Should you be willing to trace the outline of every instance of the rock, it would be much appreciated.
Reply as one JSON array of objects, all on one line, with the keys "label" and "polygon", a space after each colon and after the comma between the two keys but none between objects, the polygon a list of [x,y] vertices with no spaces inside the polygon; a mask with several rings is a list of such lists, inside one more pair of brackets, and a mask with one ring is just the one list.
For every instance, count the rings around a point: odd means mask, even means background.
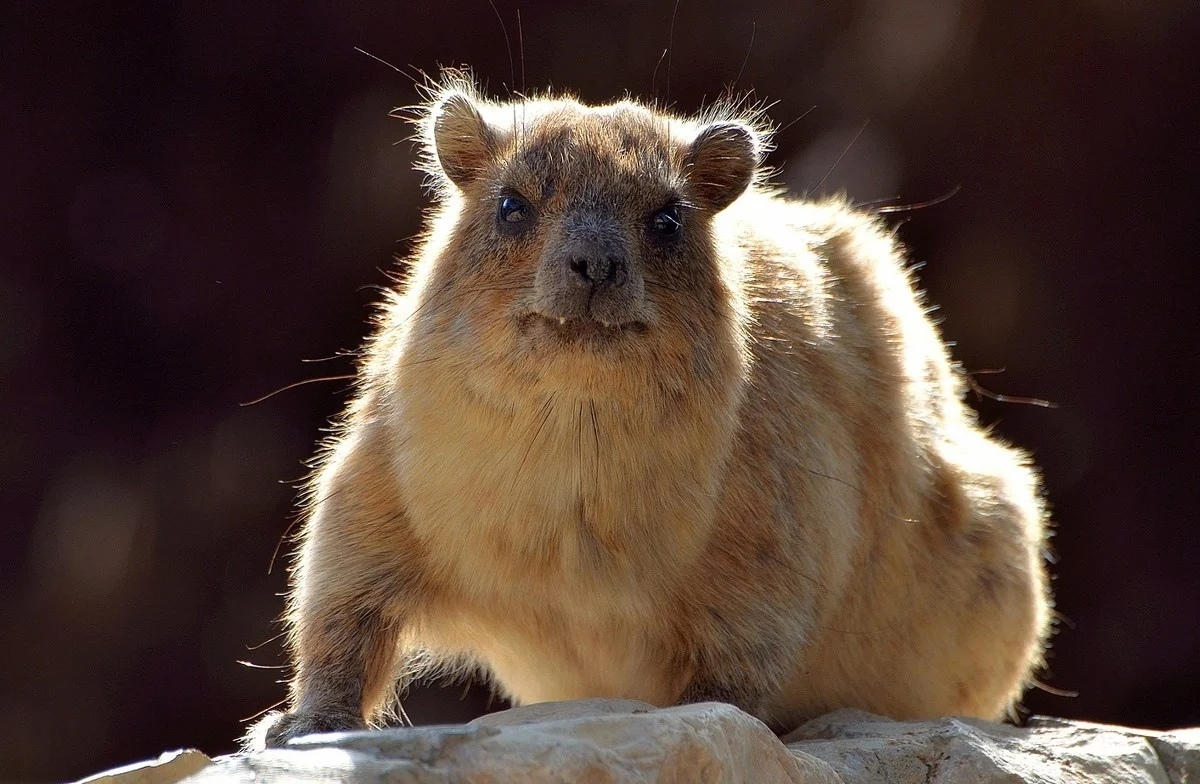
[{"label": "rock", "polygon": [[488,714],[471,721],[468,725],[508,726],[616,714],[644,714],[658,709],[651,704],[635,700],[613,699],[586,699],[574,701],[540,703]]},{"label": "rock", "polygon": [[[783,739],[792,752],[815,756],[831,765],[845,784],[887,781],[891,784],[987,784],[1003,782],[1116,784],[1200,782],[1191,772],[1200,762],[1200,743],[1192,731],[1164,733],[1037,717],[1021,728],[973,719],[955,718],[917,722],[896,722],[856,711],[842,710],[807,723]],[[1159,744],[1172,755],[1169,763],[1157,753]]]},{"label": "rock", "polygon": [[1170,781],[1179,784],[1200,784],[1200,727],[1169,732],[1149,734],[1149,739],[1163,764]]},{"label": "rock", "polygon": [[[429,782],[582,782],[589,784],[616,782],[726,782],[811,784],[928,783],[1054,782],[1200,784],[1200,729],[1164,733],[1038,717],[1023,728],[970,719],[952,718],[921,722],[897,722],[851,710],[838,711],[807,723],[781,740],[757,720],[729,705],[709,703],[660,709],[636,701],[586,700],[534,705],[485,716],[466,725],[327,734],[298,739],[285,748],[209,760],[196,752],[183,752],[202,765],[186,772],[188,782],[272,781]],[[175,759],[123,769],[86,781],[119,784],[178,781],[180,768],[162,778],[145,778],[147,772],[179,764]]]},{"label": "rock", "polygon": [[212,763],[211,759],[196,749],[186,749],[162,753],[156,760],[150,760],[121,767],[83,779],[77,784],[173,784],[182,780]]},{"label": "rock", "polygon": [[533,705],[485,717],[465,726],[416,728],[320,735],[298,739],[285,748],[250,755],[219,758],[189,782],[269,780],[307,781],[350,780],[358,782],[586,782],[590,784],[625,782],[802,782],[800,766],[764,724],[727,704],[707,703],[657,710],[647,704],[629,701],[590,700],[570,703]]},{"label": "rock", "polygon": [[1200,784],[1200,728],[1188,729],[1150,735],[1149,739],[1163,764],[1170,781],[1179,784]]}]

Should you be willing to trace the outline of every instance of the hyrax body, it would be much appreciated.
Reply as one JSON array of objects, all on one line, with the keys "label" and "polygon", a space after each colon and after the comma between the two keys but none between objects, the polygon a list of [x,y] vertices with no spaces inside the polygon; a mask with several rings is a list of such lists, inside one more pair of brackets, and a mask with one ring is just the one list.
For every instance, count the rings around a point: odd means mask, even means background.
[{"label": "hyrax body", "polygon": [[259,723],[250,743],[278,744],[306,732],[363,727],[380,718],[401,679],[428,669],[479,666],[502,693],[521,703],[601,696],[639,699],[658,705],[713,699],[732,702],[780,730],[827,710],[850,705],[900,718],[958,714],[997,718],[1014,704],[1041,658],[1049,602],[1040,554],[1045,522],[1036,479],[1023,454],[986,435],[962,401],[958,375],[917,294],[891,231],[838,200],[814,203],[785,199],[759,182],[765,138],[754,122],[727,115],[685,120],[630,102],[591,108],[565,98],[486,103],[465,82],[444,85],[424,110],[421,125],[439,200],[406,285],[388,299],[360,369],[358,392],[315,477],[287,614],[294,670],[289,709]]}]

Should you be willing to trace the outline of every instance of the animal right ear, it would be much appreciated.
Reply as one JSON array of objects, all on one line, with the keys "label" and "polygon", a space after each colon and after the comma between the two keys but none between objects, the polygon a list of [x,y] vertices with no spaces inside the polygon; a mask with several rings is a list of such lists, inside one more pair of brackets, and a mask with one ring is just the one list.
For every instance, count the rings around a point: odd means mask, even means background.
[{"label": "animal right ear", "polygon": [[498,135],[495,129],[488,125],[474,101],[463,92],[452,91],[440,98],[431,111],[430,120],[433,145],[438,165],[447,178],[461,189],[477,179],[494,155],[498,145]]},{"label": "animal right ear", "polygon": [[701,129],[689,148],[684,162],[690,190],[700,204],[716,212],[724,209],[741,195],[753,181],[762,156],[762,142],[754,130],[748,126],[737,122],[716,122]]}]

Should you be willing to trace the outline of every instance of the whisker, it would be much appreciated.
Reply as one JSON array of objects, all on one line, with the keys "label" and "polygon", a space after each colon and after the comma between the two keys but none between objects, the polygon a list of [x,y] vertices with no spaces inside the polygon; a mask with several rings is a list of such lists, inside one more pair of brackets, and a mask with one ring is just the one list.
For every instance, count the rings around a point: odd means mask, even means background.
[{"label": "whisker", "polygon": [[277,559],[285,541],[299,522],[303,519],[302,515],[296,514],[280,536],[274,549],[268,565],[267,574],[269,575],[273,573],[274,565]]},{"label": "whisker", "polygon": [[673,51],[673,41],[676,18],[680,3],[680,0],[676,0],[673,10],[670,25],[667,52],[667,70],[666,93],[665,107],[669,108],[671,104],[670,96],[672,69]]},{"label": "whisker", "polygon": [[876,213],[882,214],[886,214],[921,209],[937,205],[945,202],[957,195],[961,189],[962,185],[955,185],[950,191],[943,195],[927,201],[906,205],[885,206],[875,210]]},{"label": "whisker", "polygon": [[745,55],[738,72],[730,88],[731,95],[741,79],[751,54],[755,40],[756,32],[756,23],[752,21],[752,31],[750,41]]},{"label": "whisker", "polygon": [[352,351],[340,350],[333,355],[317,358],[302,358],[299,362],[306,363],[314,363],[323,362],[352,357],[356,357],[361,354],[357,351]]},{"label": "whisker", "polygon": [[813,112],[817,108],[814,104],[797,117],[780,128],[776,133],[776,135],[781,134]]},{"label": "whisker", "polygon": [[657,62],[652,74],[651,95],[653,98],[657,108],[656,82],[657,74],[662,63],[666,57],[669,49],[664,48]]},{"label": "whisker", "polygon": [[254,669],[275,670],[287,669],[287,665],[265,665],[257,664],[244,660],[236,660],[236,663],[246,667]]},{"label": "whisker", "polygon": [[[374,54],[371,53],[357,46],[353,46],[354,50],[372,59],[406,77],[411,82],[419,87],[424,82],[428,82],[428,75],[420,69],[412,65],[408,66],[416,72],[416,76]],[[394,110],[389,116],[398,116]]]},{"label": "whisker", "polygon": [[321,382],[341,380],[351,380],[357,377],[355,374],[341,374],[339,375],[327,376],[308,379],[295,382],[282,387],[253,400],[239,404],[240,408],[258,404],[279,394],[285,391],[309,384]]},{"label": "whisker", "polygon": [[516,13],[518,25],[518,38],[519,56],[521,67],[521,92],[517,94],[523,99],[525,98],[526,85],[525,62],[523,40],[523,29],[520,8],[516,8]]},{"label": "whisker", "polygon": [[1014,396],[990,392],[975,380],[974,375],[993,374],[1003,372],[1003,369],[995,369],[975,371],[964,371],[960,369],[959,371],[963,376],[971,390],[978,396],[988,398],[999,402],[1034,406],[1053,409],[1058,408],[1058,404],[1052,401],[1033,397]]},{"label": "whisker", "polygon": [[262,642],[252,646],[246,646],[246,651],[255,651],[287,635],[287,631],[283,631],[267,639]]},{"label": "whisker", "polygon": [[1079,696],[1080,692],[1076,690],[1063,689],[1051,686],[1036,678],[1030,678],[1030,684],[1036,688],[1049,694],[1056,696],[1070,698],[1074,698]]},{"label": "whisker", "polygon": [[249,716],[239,720],[240,723],[246,723],[252,721],[285,704],[289,700],[286,697],[273,704]]},{"label": "whisker", "polygon": [[812,193],[818,191],[828,178],[833,172],[869,125],[870,120],[868,118],[861,126],[833,163],[815,186],[807,192]]},{"label": "whisker", "polygon": [[510,96],[512,90],[516,88],[515,69],[512,50],[509,36],[506,24],[494,0],[488,0],[501,26],[505,42],[510,68],[510,81],[509,86]]}]

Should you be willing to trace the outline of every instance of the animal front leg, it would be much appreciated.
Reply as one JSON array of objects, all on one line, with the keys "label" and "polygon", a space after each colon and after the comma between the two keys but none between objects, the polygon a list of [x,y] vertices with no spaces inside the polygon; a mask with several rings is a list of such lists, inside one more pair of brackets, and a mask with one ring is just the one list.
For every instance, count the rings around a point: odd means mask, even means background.
[{"label": "animal front leg", "polygon": [[389,687],[398,664],[397,630],[384,621],[380,611],[364,609],[361,603],[354,607],[327,608],[309,622],[317,627],[301,635],[297,645],[296,666],[289,712],[269,715],[248,733],[249,746],[281,746],[292,738],[314,733],[362,729]]},{"label": "animal front leg", "polygon": [[419,548],[411,538],[403,508],[388,477],[373,469],[370,451],[358,440],[343,443],[324,469],[293,578],[287,620],[293,670],[288,711],[269,715],[249,730],[242,744],[252,749],[285,744],[289,740],[307,733],[363,729],[394,693],[394,682],[400,665],[401,639],[423,595]]}]

